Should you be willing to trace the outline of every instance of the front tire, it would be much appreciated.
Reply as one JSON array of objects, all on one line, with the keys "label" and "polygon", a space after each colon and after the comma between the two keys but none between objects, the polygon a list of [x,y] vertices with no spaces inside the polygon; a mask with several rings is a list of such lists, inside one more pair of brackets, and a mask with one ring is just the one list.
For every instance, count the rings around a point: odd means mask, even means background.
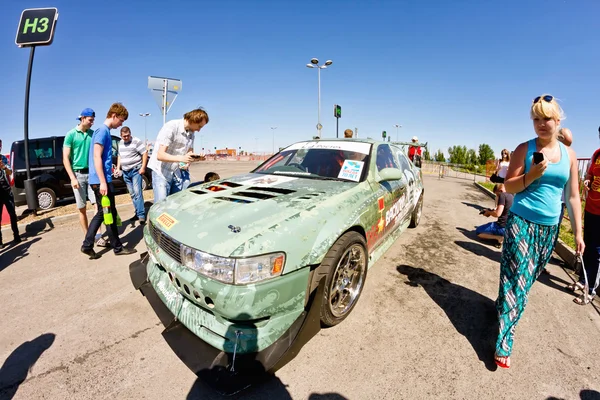
[{"label": "front tire", "polygon": [[337,325],[349,315],[358,301],[363,289],[367,275],[368,263],[368,256],[365,238],[357,232],[351,231],[346,233],[337,240],[328,252],[321,265],[324,269],[329,271],[326,279],[320,316],[322,326],[329,327]]}]

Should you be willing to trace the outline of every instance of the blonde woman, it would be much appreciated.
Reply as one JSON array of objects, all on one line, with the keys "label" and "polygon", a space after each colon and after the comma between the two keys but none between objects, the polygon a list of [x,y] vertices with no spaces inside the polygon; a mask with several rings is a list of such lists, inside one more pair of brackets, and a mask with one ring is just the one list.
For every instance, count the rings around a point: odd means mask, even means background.
[{"label": "blonde woman", "polygon": [[494,181],[496,183],[504,183],[510,162],[510,153],[508,149],[503,149],[501,153],[501,158],[497,162],[496,169],[495,173],[496,177]]},{"label": "blonde woman", "polygon": [[566,201],[578,254],[583,253],[585,247],[582,234],[581,209],[578,187],[578,173],[576,153],[557,140],[563,111],[552,95],[543,95],[535,98],[530,109],[530,113],[536,137],[518,146],[513,153],[505,181],[506,192],[515,193],[514,201],[508,216],[500,265],[499,295],[496,304],[499,320],[499,333],[496,345],[495,363],[502,368],[509,368],[515,329],[527,303],[529,290],[551,257],[558,231],[558,224],[561,211],[561,196],[564,187]]}]

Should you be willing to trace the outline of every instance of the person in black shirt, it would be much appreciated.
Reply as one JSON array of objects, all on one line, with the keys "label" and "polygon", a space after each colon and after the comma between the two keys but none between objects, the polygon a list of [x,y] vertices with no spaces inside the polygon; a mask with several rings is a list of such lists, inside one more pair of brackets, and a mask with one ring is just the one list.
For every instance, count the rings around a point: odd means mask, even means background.
[{"label": "person in black shirt", "polygon": [[487,239],[496,240],[498,243],[497,247],[499,247],[503,244],[506,223],[509,210],[513,203],[513,194],[506,192],[503,184],[499,183],[494,186],[494,192],[498,199],[496,209],[493,210],[489,209],[483,211],[482,214],[486,217],[494,217],[498,218],[496,222],[491,222],[480,226],[476,228],[476,234],[483,239]]},{"label": "person in black shirt", "polygon": [[[21,240],[18,229],[17,220],[17,216],[15,210],[14,198],[12,192],[9,179],[12,173],[12,171],[8,165],[8,161],[5,156],[0,154],[0,215],[1,217],[3,207],[7,207],[6,208],[10,218],[11,226],[14,238],[14,244],[19,244]],[[0,249],[4,247],[2,239],[1,230],[0,231]],[[2,142],[0,139],[0,152],[2,148]]]}]

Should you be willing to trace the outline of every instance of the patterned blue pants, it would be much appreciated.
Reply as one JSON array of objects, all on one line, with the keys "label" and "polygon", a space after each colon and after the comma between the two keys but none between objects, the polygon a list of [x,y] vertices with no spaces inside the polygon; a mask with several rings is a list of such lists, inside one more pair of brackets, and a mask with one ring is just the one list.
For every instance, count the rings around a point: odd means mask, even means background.
[{"label": "patterned blue pants", "polygon": [[550,259],[554,248],[555,240],[558,230],[558,225],[550,226],[541,225],[530,222],[510,212],[509,213],[506,226],[505,235],[500,265],[500,272],[499,293],[496,302],[499,324],[499,333],[496,345],[496,354],[503,357],[511,355],[515,329],[527,303],[529,290]]}]

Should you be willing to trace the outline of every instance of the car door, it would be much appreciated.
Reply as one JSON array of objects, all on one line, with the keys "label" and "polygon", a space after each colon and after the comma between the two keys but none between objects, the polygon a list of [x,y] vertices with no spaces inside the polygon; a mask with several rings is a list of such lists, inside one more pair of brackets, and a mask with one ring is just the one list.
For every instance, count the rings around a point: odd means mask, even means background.
[{"label": "car door", "polygon": [[415,206],[417,199],[417,181],[414,169],[411,165],[411,163],[402,149],[393,145],[396,156],[398,160],[407,184],[407,191],[408,205]]},{"label": "car door", "polygon": [[[403,179],[387,181],[376,183],[375,189],[377,201],[375,205],[375,212],[370,212],[371,215],[375,214],[377,217],[376,223],[372,224],[368,234],[368,242],[369,248],[373,248],[380,244],[386,237],[400,227],[406,218],[405,211],[407,199],[406,195],[407,187],[405,180]],[[400,169],[398,161],[389,144],[379,144],[376,150],[375,157],[373,157],[378,172],[385,168],[395,168]]]}]

